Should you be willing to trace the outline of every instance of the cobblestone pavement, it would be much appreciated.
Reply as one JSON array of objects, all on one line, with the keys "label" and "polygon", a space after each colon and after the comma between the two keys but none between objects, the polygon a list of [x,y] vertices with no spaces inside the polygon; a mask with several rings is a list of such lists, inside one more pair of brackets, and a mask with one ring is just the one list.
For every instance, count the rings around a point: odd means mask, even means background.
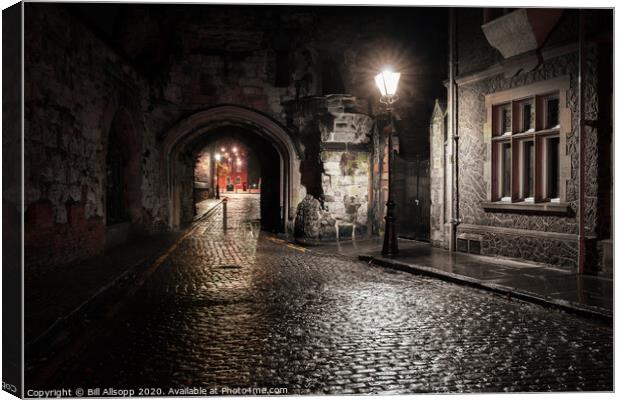
[{"label": "cobblestone pavement", "polygon": [[228,231],[222,231],[221,210],[207,221],[199,221],[193,234],[187,237],[127,304],[126,314],[132,316],[101,334],[95,345],[83,352],[53,386],[68,387],[161,388],[167,395],[169,388],[286,387],[289,393],[372,393],[612,390],[612,327],[558,311],[429,278],[388,270],[345,258],[301,250],[258,232],[258,201],[256,195],[230,199]]},{"label": "cobblestone pavement", "polygon": [[220,199],[216,199],[212,198],[213,199],[206,199],[197,203],[196,204],[196,217],[198,218],[202,216],[208,211],[221,201]]}]

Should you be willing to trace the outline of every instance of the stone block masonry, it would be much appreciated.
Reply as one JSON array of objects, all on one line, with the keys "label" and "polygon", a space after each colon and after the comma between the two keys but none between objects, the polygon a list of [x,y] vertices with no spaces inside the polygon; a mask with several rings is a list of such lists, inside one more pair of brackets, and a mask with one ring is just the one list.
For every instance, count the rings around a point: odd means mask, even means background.
[{"label": "stone block masonry", "polygon": [[[290,119],[299,123],[300,129],[307,138],[319,138],[319,146],[307,146],[306,151],[316,150],[319,162],[318,169],[321,173],[317,185],[319,190],[314,195],[317,203],[307,198],[302,202],[297,215],[302,222],[297,222],[295,235],[299,238],[327,240],[341,239],[367,235],[371,231],[372,221],[368,218],[372,205],[369,194],[372,190],[372,173],[371,164],[373,149],[371,142],[374,119],[365,114],[355,111],[358,107],[355,97],[347,95],[330,95],[321,98],[315,97],[309,99],[300,107],[294,108]],[[320,203],[320,212],[310,212],[316,208]],[[316,218],[307,218],[311,213]],[[311,113],[305,108],[312,109]]]},{"label": "stone block masonry", "polygon": [[[557,233],[575,235],[578,229],[576,216],[577,204],[577,188],[576,179],[570,179],[563,183],[566,187],[566,200],[570,205],[572,211],[565,215],[536,215],[525,213],[517,213],[490,211],[483,209],[480,202],[488,196],[486,183],[491,178],[485,174],[483,160],[489,161],[491,156],[481,133],[483,124],[488,123],[485,115],[487,111],[480,101],[480,94],[490,94],[562,76],[576,77],[577,57],[574,53],[546,61],[539,69],[510,79],[500,76],[494,77],[462,86],[459,90],[459,170],[460,214],[464,225],[458,228],[459,233],[472,232],[470,225],[515,229],[522,234],[528,231]],[[520,235],[506,235],[490,228],[483,236],[482,250],[483,254],[522,258],[531,261],[559,266],[571,270],[575,270],[577,261],[576,240],[561,241],[548,239],[541,236],[519,237]],[[578,175],[577,133],[577,124],[573,118],[572,127],[567,129],[565,153],[569,162],[570,176],[574,178]],[[577,115],[575,99],[577,88],[574,83],[567,92],[567,102],[572,111],[573,116]],[[592,210],[588,215],[588,230],[592,230],[597,210]],[[589,145],[587,149],[594,166],[596,163],[596,149]],[[590,182],[596,182],[596,178],[591,176]],[[593,81],[589,80],[587,85],[594,85]],[[593,87],[589,92],[596,92]],[[577,82],[575,78],[570,81]]]},{"label": "stone block masonry", "polygon": [[[575,271],[577,267],[579,192],[579,63],[577,46],[565,46],[577,37],[577,11],[566,11],[547,43],[539,50],[541,57],[536,58],[521,56],[503,60],[481,34],[482,13],[478,10],[458,10],[458,31],[456,42],[459,56],[456,80],[457,91],[458,179],[458,203],[460,220],[457,229],[457,238],[470,238],[463,248],[472,248],[486,255],[518,258]],[[512,111],[517,110],[517,100],[536,97],[538,104],[548,93],[557,93],[559,106],[558,127],[552,132],[559,138],[558,173],[558,198],[564,208],[558,211],[546,211],[544,205],[531,203],[529,209],[517,188],[524,181],[519,172],[523,167],[518,156],[520,140],[530,132],[545,133],[540,118],[536,127],[515,137],[516,132],[509,133],[502,139],[493,129],[492,107],[503,104],[514,104]],[[606,153],[602,143],[608,140],[603,129],[588,127],[583,132],[585,139],[585,232],[591,241],[606,239],[604,227],[610,222],[600,218],[608,212],[600,198],[607,194],[600,188],[610,183],[600,178],[601,156]],[[440,110],[436,109],[431,130],[433,203],[432,210],[432,244],[443,247],[447,241],[446,216],[440,206],[445,194],[441,193],[448,185],[443,178],[450,164],[443,152],[443,133],[441,129]],[[601,55],[598,46],[590,46],[584,55],[585,120],[598,121],[601,117]],[[501,210],[494,202],[500,203],[493,191],[492,179],[500,165],[493,153],[494,140],[513,140],[515,157],[510,167],[511,181],[509,201],[503,198]],[[600,269],[604,255],[596,253],[596,245],[588,256],[591,269]],[[541,172],[532,172],[539,194],[547,177]],[[537,162],[542,165],[544,156],[539,146]]]},{"label": "stone block masonry", "polygon": [[114,121],[120,113],[126,114],[123,119],[133,134],[133,139],[127,142],[137,181],[143,183],[136,188],[133,207],[136,211],[131,217],[137,228],[147,231],[154,231],[162,217],[160,213],[161,201],[156,187],[149,183],[155,181],[149,165],[156,152],[154,144],[143,124],[143,99],[140,93],[148,93],[145,81],[80,23],[56,5],[25,4],[26,31],[25,62],[25,226],[26,264],[30,267],[73,262],[93,255],[105,249],[106,211],[105,199],[106,181],[106,161],[108,135]]},{"label": "stone block masonry", "polygon": [[370,169],[369,154],[364,152],[325,151],[320,154],[323,161],[324,171],[322,178],[322,185],[324,192],[324,206],[336,219],[346,224],[352,224],[358,229],[358,233],[366,229],[368,218],[368,195],[370,182],[369,175]]}]

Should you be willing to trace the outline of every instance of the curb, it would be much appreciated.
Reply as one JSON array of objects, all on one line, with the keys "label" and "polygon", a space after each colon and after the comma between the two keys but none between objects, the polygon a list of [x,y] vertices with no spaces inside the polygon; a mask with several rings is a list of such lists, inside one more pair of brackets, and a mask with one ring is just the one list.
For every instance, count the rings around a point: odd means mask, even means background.
[{"label": "curb", "polygon": [[369,263],[410,273],[427,276],[440,279],[449,282],[484,290],[536,304],[565,311],[582,316],[601,320],[609,324],[613,324],[613,311],[593,306],[585,306],[579,303],[545,297],[529,292],[498,284],[485,282],[477,279],[466,276],[443,271],[430,267],[420,265],[410,264],[390,259],[368,255],[359,255],[358,259]]}]

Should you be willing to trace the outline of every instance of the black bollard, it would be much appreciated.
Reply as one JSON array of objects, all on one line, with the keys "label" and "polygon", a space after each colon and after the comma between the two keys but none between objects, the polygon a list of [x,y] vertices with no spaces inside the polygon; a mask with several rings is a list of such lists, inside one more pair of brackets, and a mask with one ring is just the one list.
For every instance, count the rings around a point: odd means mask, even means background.
[{"label": "black bollard", "polygon": [[226,230],[227,228],[227,198],[225,198],[222,200],[223,210],[223,229]]}]

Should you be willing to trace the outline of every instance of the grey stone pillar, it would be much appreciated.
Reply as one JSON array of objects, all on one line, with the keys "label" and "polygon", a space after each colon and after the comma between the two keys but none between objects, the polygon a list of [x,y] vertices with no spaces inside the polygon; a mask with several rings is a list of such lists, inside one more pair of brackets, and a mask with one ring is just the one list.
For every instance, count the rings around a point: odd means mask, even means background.
[{"label": "grey stone pillar", "polygon": [[445,120],[446,110],[436,101],[431,119],[430,130],[430,150],[431,154],[430,167],[431,213],[430,239],[433,246],[448,248],[449,244],[449,231],[448,227],[449,221],[449,209],[446,210],[446,177],[447,179],[446,170],[449,166],[446,159],[447,151],[446,147],[447,135]]}]

